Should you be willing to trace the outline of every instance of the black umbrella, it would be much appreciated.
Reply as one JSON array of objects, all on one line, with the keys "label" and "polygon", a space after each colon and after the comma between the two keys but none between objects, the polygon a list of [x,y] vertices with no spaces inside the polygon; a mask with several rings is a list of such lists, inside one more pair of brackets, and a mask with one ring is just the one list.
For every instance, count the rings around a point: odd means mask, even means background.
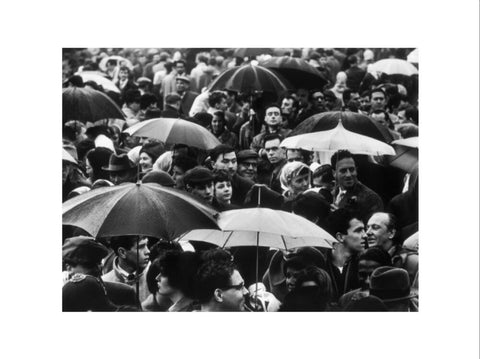
[{"label": "black umbrella", "polygon": [[261,62],[260,65],[275,71],[279,73],[287,79],[291,85],[293,85],[295,89],[301,88],[310,89],[321,89],[328,83],[328,79],[319,71],[314,67],[302,59],[286,56],[280,57],[272,57],[272,58]]},{"label": "black umbrella", "polygon": [[90,122],[94,123],[95,121],[105,119],[125,119],[125,117],[121,110],[116,104],[116,103],[103,93],[90,88],[71,87],[63,89],[62,99],[63,111],[63,123],[73,120],[77,120],[83,123]]},{"label": "black umbrella", "polygon": [[268,48],[237,48],[234,52],[233,56],[242,58],[247,57],[252,57],[261,55],[266,54],[272,54],[272,49]]},{"label": "black umbrella", "polygon": [[316,114],[308,118],[301,123],[290,133],[289,137],[302,134],[320,131],[331,130],[335,128],[341,120],[341,122],[345,129],[363,135],[368,136],[387,143],[389,143],[394,140],[387,128],[379,124],[369,117],[365,115],[348,111],[333,111]]}]

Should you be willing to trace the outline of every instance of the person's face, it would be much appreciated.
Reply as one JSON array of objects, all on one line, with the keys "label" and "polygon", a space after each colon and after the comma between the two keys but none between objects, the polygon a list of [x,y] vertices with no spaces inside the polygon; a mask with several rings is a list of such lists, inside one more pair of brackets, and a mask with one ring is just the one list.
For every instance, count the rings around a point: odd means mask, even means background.
[{"label": "person's face", "polygon": [[235,152],[229,152],[231,153],[220,154],[217,159],[213,165],[214,169],[219,170],[224,170],[228,172],[232,176],[236,173],[237,169],[237,160]]},{"label": "person's face", "polygon": [[85,160],[85,163],[86,173],[89,178],[92,178],[93,176],[93,169],[87,157]]},{"label": "person's face", "polygon": [[378,114],[372,113],[370,116],[373,120],[382,125],[386,127],[388,127],[388,124],[385,118],[385,114],[383,113],[376,113]]},{"label": "person's face", "polygon": [[123,81],[128,79],[128,71],[124,70],[120,70],[122,71],[119,71],[119,79]]},{"label": "person's face", "polygon": [[335,176],[336,174],[336,179],[337,183],[342,189],[346,189],[351,188],[357,183],[357,173],[355,163],[353,158],[345,158],[337,162]]},{"label": "person's face", "polygon": [[329,182],[323,181],[322,177],[320,176],[313,178],[312,183],[313,187],[322,188],[324,188],[331,192],[334,189],[335,183],[334,181]]},{"label": "person's face", "polygon": [[170,286],[168,278],[161,273],[154,279],[156,279],[158,288],[158,293],[165,296],[169,296],[175,292],[175,289]]},{"label": "person's face", "polygon": [[222,118],[218,116],[214,116],[211,123],[213,133],[216,134],[223,132],[225,124]]},{"label": "person's face", "polygon": [[140,102],[133,102],[131,103],[130,103],[129,107],[132,111],[137,112],[140,110]]},{"label": "person's face", "polygon": [[[137,268],[141,271],[148,265],[150,252],[147,245],[148,243],[148,239],[144,237],[144,238],[139,239],[138,244],[138,262],[137,259],[137,243],[135,243],[133,247],[125,252],[124,256],[127,263],[133,268]],[[138,268],[137,266],[138,263]]]},{"label": "person's face", "polygon": [[326,96],[324,103],[326,108],[329,110],[333,109],[335,105],[335,98],[328,96],[327,98]]},{"label": "person's face", "polygon": [[172,177],[176,184],[175,186],[180,189],[183,185],[183,180],[184,172],[181,168],[177,166],[173,166],[172,173]]},{"label": "person's face", "polygon": [[321,107],[324,106],[324,95],[320,92],[315,92],[312,96],[313,100],[316,105]]},{"label": "person's face", "polygon": [[226,111],[228,107],[227,101],[226,98],[221,98],[220,102],[215,105],[215,108],[221,111]]},{"label": "person's face", "polygon": [[286,154],[287,161],[290,162],[296,161],[304,163],[304,159],[300,150],[296,149],[287,149]]},{"label": "person's face", "polygon": [[296,176],[295,176],[291,179],[290,184],[290,189],[294,195],[297,195],[307,190],[309,186],[309,178],[308,173],[300,175]]},{"label": "person's face", "polygon": [[237,173],[242,177],[244,177],[252,180],[254,182],[257,174],[257,161],[254,159],[247,159],[240,163],[238,163]]},{"label": "person's face", "polygon": [[380,264],[378,262],[371,260],[360,260],[358,264],[358,278],[361,285],[361,288],[365,290],[369,288],[370,281],[370,277],[372,273],[376,268],[380,267]]},{"label": "person's face", "polygon": [[153,167],[153,161],[152,159],[147,153],[143,152],[140,155],[139,162],[141,169],[142,172],[145,172]]},{"label": "person's face", "polygon": [[280,109],[276,107],[270,107],[266,109],[265,118],[265,123],[269,126],[278,126],[281,124],[282,120]]},{"label": "person's face", "polygon": [[367,231],[368,241],[369,245],[376,245],[383,246],[389,242],[394,237],[394,233],[388,230],[389,219],[387,214],[383,213],[374,213],[370,218],[367,224]]},{"label": "person's face", "polygon": [[285,98],[282,100],[281,109],[282,114],[286,115],[290,115],[293,111],[293,106],[294,100],[292,99]]},{"label": "person's face", "polygon": [[182,63],[178,63],[175,68],[176,68],[177,73],[181,75],[185,73],[185,65]]},{"label": "person's face", "polygon": [[265,142],[265,146],[264,148],[267,154],[267,157],[270,163],[275,164],[281,161],[285,158],[285,151],[283,148],[279,147],[280,145],[280,140],[278,139],[273,139],[275,140],[267,141]]},{"label": "person's face", "polygon": [[381,92],[375,92],[371,94],[371,110],[373,111],[378,110],[382,110],[385,108],[386,102],[385,95]]},{"label": "person's face", "polygon": [[161,54],[157,54],[153,55],[153,61],[155,64],[159,63],[161,58],[160,55]]},{"label": "person's face", "polygon": [[287,289],[289,292],[293,290],[295,287],[296,282],[298,277],[301,272],[301,270],[296,270],[292,268],[288,267],[286,271],[285,278],[286,276],[286,283]]},{"label": "person's face", "polygon": [[227,105],[230,106],[234,104],[236,95],[234,94],[236,93],[231,93],[227,92]]},{"label": "person's face", "polygon": [[308,92],[304,91],[298,91],[297,93],[299,104],[301,107],[305,107],[307,106],[309,102],[308,97],[309,97]]},{"label": "person's face", "polygon": [[222,300],[223,298],[222,306],[223,311],[244,311],[245,297],[248,293],[248,292],[244,285],[244,281],[242,277],[238,271],[235,269],[231,276],[230,281],[230,288],[222,289]]},{"label": "person's face", "polygon": [[190,188],[190,192],[195,196],[206,202],[211,204],[212,203],[214,190],[213,182],[209,182],[205,184],[199,184],[195,185]]},{"label": "person's face", "polygon": [[321,56],[319,60],[320,65],[323,67],[325,67],[327,64],[327,57],[325,56]]},{"label": "person's face", "polygon": [[357,103],[360,98],[360,95],[356,92],[352,92],[350,95],[350,101],[357,101]]},{"label": "person's face", "polygon": [[135,175],[133,171],[127,170],[122,171],[110,172],[110,180],[114,185],[118,185],[127,182],[133,182]]},{"label": "person's face", "polygon": [[140,55],[138,59],[138,61],[141,65],[145,65],[147,61],[147,59],[145,55]]},{"label": "person's face", "polygon": [[364,247],[364,241],[368,239],[365,231],[365,227],[363,222],[355,218],[349,221],[350,226],[347,231],[347,234],[341,234],[345,248],[351,252],[359,252],[363,251]]},{"label": "person's face", "polygon": [[176,86],[177,92],[181,94],[188,90],[189,86],[190,85],[186,82],[182,80],[177,80],[176,82]]},{"label": "person's face", "polygon": [[229,203],[231,199],[232,195],[232,189],[231,182],[229,181],[224,181],[222,182],[216,182],[215,185],[215,196],[219,203]]},{"label": "person's face", "polygon": [[360,108],[363,111],[368,111],[370,107],[370,101],[367,95],[363,97],[359,98]]}]

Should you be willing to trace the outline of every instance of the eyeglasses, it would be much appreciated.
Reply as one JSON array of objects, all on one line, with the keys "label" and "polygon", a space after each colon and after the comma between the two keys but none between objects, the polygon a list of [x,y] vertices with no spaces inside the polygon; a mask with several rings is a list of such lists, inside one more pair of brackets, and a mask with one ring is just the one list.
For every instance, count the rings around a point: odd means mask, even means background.
[{"label": "eyeglasses", "polygon": [[220,289],[227,290],[232,289],[239,290],[243,290],[244,286],[244,282],[241,283],[236,285],[234,285],[226,286]]}]

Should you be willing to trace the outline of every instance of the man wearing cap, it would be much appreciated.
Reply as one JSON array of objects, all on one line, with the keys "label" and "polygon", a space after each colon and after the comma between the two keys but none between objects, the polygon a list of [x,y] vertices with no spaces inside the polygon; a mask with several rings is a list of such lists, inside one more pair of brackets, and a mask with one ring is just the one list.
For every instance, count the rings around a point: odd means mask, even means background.
[{"label": "man wearing cap", "polygon": [[62,252],[63,262],[65,266],[64,279],[65,284],[77,274],[89,275],[100,279],[100,284],[103,286],[106,292],[108,299],[116,305],[121,305],[136,306],[135,291],[127,285],[119,283],[105,282],[101,280],[102,267],[101,263],[102,259],[108,255],[108,249],[92,237],[84,236],[79,236],[66,239],[62,248]]},{"label": "man wearing cap", "polygon": [[182,99],[181,98],[177,93],[171,93],[165,97],[165,106],[163,111],[162,111],[160,116],[166,118],[184,118],[180,113],[180,108]]},{"label": "man wearing cap", "polygon": [[255,151],[248,149],[246,150],[242,150],[237,153],[237,162],[238,160],[237,174],[241,177],[248,179],[256,183],[257,177],[258,155]]},{"label": "man wearing cap", "polygon": [[135,165],[129,159],[127,154],[122,154],[117,156],[115,153],[112,153],[110,157],[108,167],[102,167],[102,169],[110,173],[110,179],[113,184],[117,185],[128,182],[135,183],[137,179],[137,169]]},{"label": "man wearing cap", "polygon": [[214,177],[211,171],[204,167],[200,166],[196,166],[186,172],[183,178],[183,183],[184,181],[186,191],[190,193],[196,197],[201,201],[211,205],[213,200],[214,194],[214,188],[213,181]]},{"label": "man wearing cap", "polygon": [[198,93],[189,90],[190,86],[190,81],[191,81],[189,77],[185,75],[178,75],[176,78],[176,92],[181,98],[179,111],[181,116],[186,119],[189,115],[189,112],[195,99],[198,95]]}]

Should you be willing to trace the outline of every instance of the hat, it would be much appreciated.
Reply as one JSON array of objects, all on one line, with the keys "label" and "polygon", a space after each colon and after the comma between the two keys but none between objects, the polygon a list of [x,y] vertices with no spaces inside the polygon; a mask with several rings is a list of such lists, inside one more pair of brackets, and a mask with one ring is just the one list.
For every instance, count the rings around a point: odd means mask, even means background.
[{"label": "hat", "polygon": [[345,311],[350,312],[385,312],[389,310],[384,303],[377,297],[371,295],[371,296],[364,297],[358,300],[353,300],[345,307]]},{"label": "hat", "polygon": [[167,104],[171,104],[175,103],[179,101],[181,101],[181,97],[178,94],[174,93],[170,93],[172,94],[168,94],[165,98],[165,103]]},{"label": "hat", "polygon": [[189,81],[191,81],[189,77],[184,75],[180,75],[176,77],[177,82],[179,80],[189,83],[191,82]]},{"label": "hat", "polygon": [[98,263],[108,254],[108,250],[105,246],[98,242],[92,237],[86,236],[79,236],[66,239],[62,247],[62,258],[67,261],[69,261],[80,264],[85,263]]},{"label": "hat", "polygon": [[123,171],[132,169],[136,167],[129,159],[127,154],[116,155],[115,153],[112,153],[109,160],[109,165],[107,166],[102,167],[103,170],[112,172]]},{"label": "hat", "polygon": [[141,148],[139,152],[140,155],[143,151],[144,152],[149,155],[152,159],[152,163],[154,163],[158,158],[165,150],[163,145],[160,143],[155,142],[151,142],[149,143],[145,143]]},{"label": "hat", "polygon": [[92,168],[100,168],[104,166],[108,165],[110,157],[113,152],[109,149],[105,147],[96,147],[88,152],[87,154],[87,158]]},{"label": "hat", "polygon": [[191,185],[202,184],[207,183],[213,181],[214,177],[211,171],[208,169],[204,167],[200,166],[196,166],[185,173],[183,180],[186,185]]},{"label": "hat", "polygon": [[374,270],[370,278],[370,294],[378,297],[385,303],[399,301],[415,297],[416,295],[410,291],[410,282],[408,272],[403,269],[386,266],[382,266]]},{"label": "hat", "polygon": [[88,275],[77,273],[62,287],[62,311],[114,311],[118,308],[108,299],[106,291],[99,278]]},{"label": "hat", "polygon": [[156,183],[160,185],[168,187],[172,187],[175,185],[175,181],[173,179],[167,172],[160,170],[152,170],[145,175],[142,180],[142,183]]},{"label": "hat", "polygon": [[143,83],[151,83],[152,81],[152,80],[146,77],[140,77],[136,80],[138,84]]},{"label": "hat", "polygon": [[254,150],[246,149],[247,150],[242,150],[237,153],[237,160],[238,162],[242,162],[248,159],[253,159],[258,160],[259,156],[258,155]]}]

